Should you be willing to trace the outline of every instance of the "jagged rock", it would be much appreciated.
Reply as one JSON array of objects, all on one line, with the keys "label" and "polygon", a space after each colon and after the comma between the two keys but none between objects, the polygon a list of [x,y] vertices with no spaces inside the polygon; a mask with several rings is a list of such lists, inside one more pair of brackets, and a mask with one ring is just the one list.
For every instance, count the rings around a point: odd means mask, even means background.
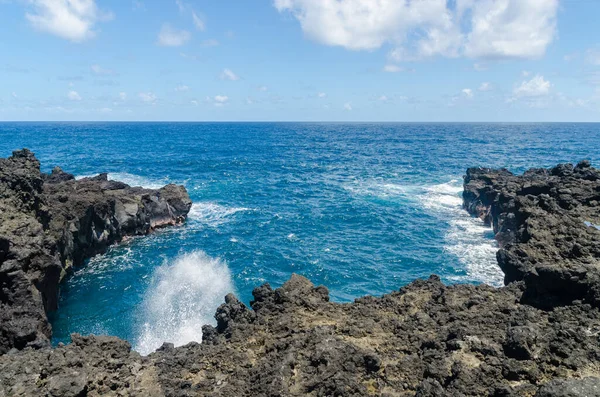
[{"label": "jagged rock", "polygon": [[583,299],[596,306],[600,306],[600,230],[589,225],[600,224],[600,171],[593,168],[589,161],[582,161],[577,166],[562,164],[549,169],[531,169],[519,177],[507,171],[481,168],[470,168],[465,178],[464,199],[465,209],[492,225],[501,246],[498,256],[498,262],[505,274],[505,283],[524,280],[526,288],[523,298],[526,302],[547,308]]},{"label": "jagged rock", "polygon": [[157,190],[130,187],[124,183],[108,181],[105,174],[98,177],[79,180],[57,167],[49,174],[41,174],[39,162],[29,150],[14,151],[11,157],[0,160],[0,355],[13,348],[22,349],[28,346],[37,348],[48,345],[51,332],[45,313],[57,308],[59,284],[71,266],[81,266],[86,258],[105,251],[111,245],[119,242],[126,236],[147,234],[156,228],[180,223],[184,221],[191,206],[189,197],[183,186],[169,185]]},{"label": "jagged rock", "polygon": [[[498,258],[507,274],[507,286],[498,288],[482,285],[444,285],[437,276],[415,282],[381,297],[366,296],[346,304],[330,302],[327,289],[295,274],[277,290],[266,284],[255,289],[250,308],[229,294],[215,315],[217,326],[203,326],[203,342],[177,347],[167,343],[146,358],[131,352],[128,344],[115,338],[73,336],[73,343],[56,348],[13,350],[0,358],[0,395],[104,394],[127,395],[206,396],[532,396],[544,397],[599,396],[600,340],[600,308],[587,292],[560,290],[574,287],[572,278],[560,284],[544,286],[553,276],[539,276],[540,268],[555,274],[580,262],[591,266],[596,251],[590,237],[598,230],[578,221],[584,218],[597,226],[596,171],[587,162],[573,167],[563,166],[545,170],[529,170],[521,178],[504,171],[473,169],[468,172],[465,187],[465,206],[492,224],[502,245]],[[546,287],[548,303],[543,305],[529,294]],[[580,287],[599,288],[584,273]],[[533,282],[527,277],[535,272],[540,279]]]}]

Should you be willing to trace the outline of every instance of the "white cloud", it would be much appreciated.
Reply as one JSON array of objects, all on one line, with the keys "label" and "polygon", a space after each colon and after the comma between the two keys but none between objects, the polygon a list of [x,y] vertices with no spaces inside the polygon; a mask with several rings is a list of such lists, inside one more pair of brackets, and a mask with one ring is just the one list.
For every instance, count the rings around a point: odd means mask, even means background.
[{"label": "white cloud", "polygon": [[350,111],[353,109],[351,103],[345,103],[343,107],[344,107],[345,110]]},{"label": "white cloud", "polygon": [[127,93],[125,92],[120,92],[119,95],[119,97],[121,101],[125,101],[127,98]]},{"label": "white cloud", "polygon": [[16,99],[18,98],[18,95],[14,92],[13,93],[12,91],[11,96]]},{"label": "white cloud", "polygon": [[493,87],[492,87],[491,83],[487,82],[482,82],[479,88],[480,89],[478,90],[483,92],[492,90]]},{"label": "white cloud", "polygon": [[473,66],[473,68],[474,70],[479,72],[484,71],[486,71],[488,68],[486,64],[476,63]]},{"label": "white cloud", "polygon": [[93,73],[97,75],[114,75],[115,73],[113,70],[109,69],[102,68],[100,65],[96,64],[95,64],[90,67]]},{"label": "white cloud", "polygon": [[172,28],[169,24],[163,24],[158,36],[157,44],[163,46],[168,46],[175,47],[184,45],[188,41],[190,40],[191,36],[190,32],[184,30],[180,30]]},{"label": "white cloud", "polygon": [[76,101],[81,101],[82,99],[82,98],[77,91],[72,90],[68,92],[67,96],[69,100]]},{"label": "white cloud", "polygon": [[229,97],[221,94],[222,95],[217,95],[213,97],[206,96],[206,102],[214,104],[214,106],[219,107],[221,107],[225,105],[229,102]]},{"label": "white cloud", "polygon": [[206,29],[204,19],[196,14],[196,12],[192,11],[192,16],[194,25],[198,30],[203,31]]},{"label": "white cloud", "polygon": [[468,98],[473,98],[474,94],[472,90],[473,89],[467,88],[463,89],[461,91],[464,96]]},{"label": "white cloud", "polygon": [[150,92],[145,92],[147,93],[141,92],[143,93],[139,93],[139,97],[143,102],[150,103],[155,103],[157,99],[157,97],[154,93]]},{"label": "white cloud", "polygon": [[220,44],[218,40],[214,39],[208,39],[203,41],[202,40],[201,46],[204,47],[214,47],[219,45]]},{"label": "white cloud", "polygon": [[522,77],[528,77],[531,73],[531,72],[524,70],[521,73]]},{"label": "white cloud", "polygon": [[324,92],[320,92],[317,94],[318,98],[323,98],[327,97],[327,94]]},{"label": "white cloud", "polygon": [[404,71],[404,68],[401,67],[397,65],[391,64],[386,64],[383,69],[385,72],[392,73],[396,73]]},{"label": "white cloud", "polygon": [[379,97],[378,100],[382,102],[386,102],[390,99],[385,95],[383,95]]},{"label": "white cloud", "polygon": [[541,75],[537,75],[530,80],[524,81],[518,86],[514,89],[514,94],[516,98],[527,97],[538,97],[548,95],[550,91],[551,87],[551,83],[543,78]]},{"label": "white cloud", "polygon": [[221,79],[223,80],[236,81],[240,79],[240,77],[234,73],[234,72],[227,68],[223,70],[220,76]]},{"label": "white cloud", "polygon": [[470,57],[493,58],[538,58],[545,54],[546,49],[556,36],[556,18],[559,4],[559,0],[458,0],[465,5],[470,2],[472,17],[472,29],[466,37],[465,46],[465,54]]},{"label": "white cloud", "polygon": [[474,58],[533,58],[541,56],[555,37],[558,0],[422,0],[418,1],[402,0],[274,0],[274,5],[279,12],[289,12],[298,20],[306,36],[325,45],[339,46],[352,50],[375,50],[388,43],[396,47],[389,58],[396,62],[414,60],[438,55],[452,57],[463,55]]},{"label": "white cloud", "polygon": [[93,29],[98,21],[111,20],[112,14],[101,11],[97,6],[95,0],[28,0],[32,7],[30,12],[26,12],[26,18],[35,29],[40,31],[49,33],[74,42],[81,42],[94,37],[97,32]]},{"label": "white cloud", "polygon": [[186,85],[180,85],[176,87],[175,86],[175,91],[180,92],[186,92],[190,90],[190,87]]},{"label": "white cloud", "polygon": [[259,85],[258,90],[264,92],[268,91],[268,87],[266,86],[260,86]]},{"label": "white cloud", "polygon": [[200,103],[196,100],[191,100],[190,103],[195,106],[198,106],[199,104]]}]

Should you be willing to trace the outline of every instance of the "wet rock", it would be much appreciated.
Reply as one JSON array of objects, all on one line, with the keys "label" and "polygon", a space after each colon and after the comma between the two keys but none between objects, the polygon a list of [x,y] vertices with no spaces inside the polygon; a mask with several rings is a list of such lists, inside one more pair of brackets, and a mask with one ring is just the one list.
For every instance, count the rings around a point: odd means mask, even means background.
[{"label": "wet rock", "polygon": [[469,169],[465,177],[464,196],[465,209],[492,225],[501,249],[498,253],[498,262],[505,274],[505,283],[523,280],[525,285],[524,301],[545,308],[568,304],[575,300],[585,300],[596,306],[600,305],[600,295],[598,289],[600,282],[600,232],[585,226],[600,222],[600,172],[592,167],[589,161],[582,161],[575,167],[571,164],[561,164],[547,170],[533,169],[518,177],[505,170],[481,169]]},{"label": "wet rock", "polygon": [[51,332],[45,313],[57,308],[59,283],[72,266],[82,265],[85,259],[105,251],[111,245],[119,242],[126,236],[147,234],[156,228],[177,224],[184,221],[191,206],[189,196],[182,186],[169,185],[157,190],[130,187],[119,182],[108,181],[106,174],[93,178],[78,180],[58,167],[53,168],[51,175],[41,173],[40,164],[31,151],[25,149],[13,152],[11,157],[0,160],[0,355],[14,348],[21,349],[28,347],[40,348],[48,345]]},{"label": "wet rock", "polygon": [[[254,298],[249,308],[230,293],[215,314],[216,326],[203,326],[203,342],[177,347],[167,343],[147,357],[141,357],[125,342],[115,338],[73,335],[73,343],[55,348],[13,350],[0,358],[0,394],[28,396],[83,393],[90,395],[242,396],[577,396],[598,396],[600,359],[600,308],[593,296],[600,294],[600,283],[594,282],[597,269],[597,230],[583,223],[598,224],[597,171],[585,163],[575,167],[561,166],[549,170],[533,169],[518,177],[505,170],[469,169],[465,187],[465,207],[493,225],[502,247],[498,254],[499,264],[505,272],[507,285],[502,288],[479,285],[444,285],[437,276],[414,282],[381,297],[366,296],[344,304],[330,302],[327,289],[297,274],[278,289],[265,284],[253,290]],[[19,282],[19,268],[13,268],[13,283]],[[103,177],[94,182],[117,188]],[[20,336],[28,345],[30,336],[26,333]],[[9,294],[7,299],[17,301],[20,297]]]}]

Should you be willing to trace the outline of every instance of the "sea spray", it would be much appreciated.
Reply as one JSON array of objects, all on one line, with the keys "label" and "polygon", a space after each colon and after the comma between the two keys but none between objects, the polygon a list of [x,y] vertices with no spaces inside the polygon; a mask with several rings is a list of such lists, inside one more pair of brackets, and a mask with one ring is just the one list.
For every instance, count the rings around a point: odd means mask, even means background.
[{"label": "sea spray", "polygon": [[146,293],[142,306],[142,319],[143,325],[134,348],[142,354],[149,354],[165,342],[170,342],[178,346],[194,341],[200,342],[202,338],[202,325],[214,323],[214,314],[216,309],[223,301],[225,295],[234,291],[231,273],[226,263],[218,258],[213,258],[201,251],[194,251],[190,253],[181,254],[172,261],[164,264],[156,269],[152,283]]},{"label": "sea spray", "polygon": [[496,260],[497,245],[493,237],[493,231],[480,220],[469,215],[462,207],[462,199],[460,195],[463,190],[461,181],[455,179],[446,183],[425,187],[425,193],[419,197],[424,207],[432,214],[448,224],[448,229],[444,237],[445,241],[444,250],[456,256],[464,266],[469,279],[497,286],[503,285],[503,274]]}]

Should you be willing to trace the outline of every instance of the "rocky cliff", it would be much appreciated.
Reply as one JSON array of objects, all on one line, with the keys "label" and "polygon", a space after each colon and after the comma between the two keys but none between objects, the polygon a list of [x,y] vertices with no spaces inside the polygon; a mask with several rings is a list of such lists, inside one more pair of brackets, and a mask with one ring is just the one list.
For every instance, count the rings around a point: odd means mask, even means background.
[{"label": "rocky cliff", "polygon": [[256,288],[249,308],[230,294],[216,312],[216,326],[203,326],[203,341],[176,348],[169,344],[143,358],[118,338],[73,335],[73,343],[53,349],[25,349],[0,356],[0,395],[94,396],[101,395],[174,396],[501,396],[600,396],[600,311],[594,291],[598,260],[600,173],[585,162],[576,167],[564,165],[548,170],[532,170],[519,177],[504,170],[470,169],[465,178],[465,207],[493,225],[502,248],[497,255],[508,285],[502,288],[467,285],[446,286],[435,276],[411,284],[382,297],[363,297],[350,304],[330,303],[327,289],[295,275],[278,290],[266,285]]},{"label": "rocky cliff", "polygon": [[147,234],[156,228],[183,223],[191,206],[189,197],[183,186],[169,185],[157,190],[144,189],[108,180],[106,174],[80,180],[56,167],[50,175],[40,172],[40,164],[32,152],[26,149],[14,152],[10,158],[0,159],[0,355],[13,348],[22,349],[28,346],[39,348],[48,345],[51,332],[45,313],[57,308],[59,284],[71,266],[79,266],[89,257],[106,251],[109,246],[119,242],[127,236]]}]

